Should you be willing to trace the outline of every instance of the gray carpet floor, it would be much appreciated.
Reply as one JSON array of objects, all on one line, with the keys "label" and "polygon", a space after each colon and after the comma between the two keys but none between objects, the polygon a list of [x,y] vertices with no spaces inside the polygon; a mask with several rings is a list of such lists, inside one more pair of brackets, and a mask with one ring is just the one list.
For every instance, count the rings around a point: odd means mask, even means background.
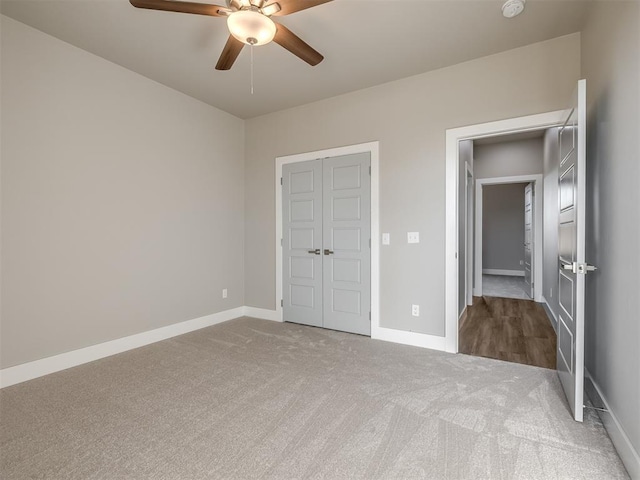
[{"label": "gray carpet floor", "polygon": [[296,325],[242,318],[3,389],[0,393],[0,476],[4,479],[48,478],[53,479],[295,479],[299,478],[430,479],[594,479],[627,478],[625,471],[596,414],[588,410],[583,425],[572,420],[555,371],[465,355],[455,355],[377,341],[355,335]]}]

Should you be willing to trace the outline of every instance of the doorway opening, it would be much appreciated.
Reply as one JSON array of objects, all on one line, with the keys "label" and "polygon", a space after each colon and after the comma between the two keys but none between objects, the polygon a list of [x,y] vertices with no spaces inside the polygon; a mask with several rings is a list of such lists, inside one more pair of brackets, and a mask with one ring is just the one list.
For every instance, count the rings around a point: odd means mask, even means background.
[{"label": "doorway opening", "polygon": [[[563,111],[550,113],[455,129],[447,131],[448,186],[456,182],[455,197],[448,190],[447,207],[451,208],[451,199],[455,200],[456,222],[451,224],[451,215],[447,215],[447,234],[455,234],[457,250],[453,252],[454,262],[447,262],[447,350],[468,353],[522,363],[532,363],[555,369],[555,331],[542,305],[535,302],[543,302],[543,190],[545,182],[543,163],[543,138],[548,130],[562,124]],[[537,166],[527,165],[506,147],[499,151],[501,145],[536,147]],[[519,283],[520,295],[499,295],[500,280],[507,283],[501,287],[509,289],[509,280]],[[530,351],[542,357],[532,362],[525,351],[526,342]],[[455,281],[449,275],[453,270],[449,263],[455,264]],[[508,223],[510,217],[518,216],[519,221]],[[544,337],[549,337],[554,341],[544,345]],[[450,294],[450,288],[456,289],[455,299]]]},{"label": "doorway opening", "polygon": [[[484,295],[498,297],[542,301],[543,251],[543,174],[531,174],[505,177],[478,178],[475,183],[475,210],[469,214],[475,216],[476,233],[474,250],[470,253],[474,259],[474,282],[473,295],[479,297]],[[542,170],[542,154],[539,161]]]},{"label": "doorway opening", "polygon": [[[473,298],[460,311],[463,315],[459,328],[459,351],[466,354],[486,357],[547,368],[556,368],[556,334],[543,307],[533,301],[540,302],[542,281],[544,139],[547,128],[520,133],[512,133],[488,138],[470,139],[461,142],[459,154],[466,164],[471,164],[476,177],[471,188],[468,174],[464,192],[467,196],[465,213],[461,208],[459,214],[466,217],[460,225],[467,225],[467,232],[461,232],[466,238],[470,238],[468,225],[473,217],[475,230],[473,249],[467,249],[467,259],[461,266],[473,265]],[[475,197],[473,204],[469,200],[468,195]],[[459,290],[464,287],[460,280]],[[468,277],[468,270],[463,278]]]}]

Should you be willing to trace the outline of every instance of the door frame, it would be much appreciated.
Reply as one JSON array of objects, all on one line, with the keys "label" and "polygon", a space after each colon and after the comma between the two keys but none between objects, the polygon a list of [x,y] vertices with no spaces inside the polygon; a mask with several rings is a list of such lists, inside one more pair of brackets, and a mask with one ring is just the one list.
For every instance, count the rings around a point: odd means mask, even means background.
[{"label": "door frame", "polygon": [[493,137],[510,133],[530,131],[557,126],[564,123],[566,110],[555,111],[520,117],[449,129],[446,130],[445,185],[445,351],[453,353],[458,353],[458,290],[459,286],[458,271],[458,199],[460,185],[458,180],[459,170],[459,142],[462,140]]},{"label": "door frame", "polygon": [[473,213],[475,208],[475,201],[473,193],[475,186],[475,178],[472,166],[465,162],[466,167],[465,188],[465,198],[466,202],[465,209],[466,225],[465,248],[466,269],[465,284],[465,291],[466,305],[469,306],[473,305],[474,285],[474,258],[475,252],[474,239],[476,234],[475,221]]},{"label": "door frame", "polygon": [[542,302],[542,287],[541,283],[543,263],[542,253],[543,241],[543,174],[538,174],[502,177],[485,178],[476,180],[476,207],[475,211],[476,225],[475,250],[475,273],[474,296],[482,296],[482,284],[483,260],[482,256],[483,240],[483,186],[519,183],[533,183],[534,209],[534,217],[533,221],[534,235],[533,239],[534,245],[533,253],[534,259],[532,267],[532,274],[534,286],[534,301]]},{"label": "door frame", "polygon": [[282,197],[281,182],[283,165],[288,164],[360,153],[369,153],[371,162],[371,223],[370,227],[371,249],[371,338],[381,338],[380,315],[379,301],[380,297],[380,275],[379,212],[379,141],[339,147],[284,156],[276,157],[275,162],[276,222],[276,239],[275,243],[276,255],[276,320],[283,322],[283,309],[281,302],[283,295],[283,285],[282,264],[283,260],[282,241]]}]

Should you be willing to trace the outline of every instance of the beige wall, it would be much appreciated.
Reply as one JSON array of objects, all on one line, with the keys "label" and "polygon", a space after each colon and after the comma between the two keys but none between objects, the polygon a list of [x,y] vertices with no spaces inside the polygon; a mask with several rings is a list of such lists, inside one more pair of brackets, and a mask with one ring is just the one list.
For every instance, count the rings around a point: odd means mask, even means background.
[{"label": "beige wall", "polygon": [[520,263],[524,258],[524,233],[525,217],[524,213],[525,199],[525,188],[527,183],[486,185],[482,188],[483,200],[482,234],[483,238],[482,249],[482,262],[483,270],[491,269],[515,271],[524,273],[524,265]]},{"label": "beige wall", "polygon": [[[587,275],[586,334],[585,356],[587,368],[601,388],[613,412],[617,417],[635,449],[636,455],[640,453],[640,423],[638,409],[640,402],[640,357],[638,350],[640,343],[640,290],[638,276],[640,269],[640,145],[640,2],[596,2],[583,31],[582,42],[582,74],[587,79],[588,115],[587,142],[587,188],[588,192],[587,229],[587,261],[599,267],[597,273]],[[640,463],[637,456],[633,464],[625,454],[629,451],[618,446],[633,478],[640,478]]]},{"label": "beige wall", "polygon": [[[2,16],[2,212],[2,282],[1,367],[7,367],[243,305],[244,130],[243,121],[8,18]],[[229,299],[221,300],[221,288],[229,288]]]},{"label": "beige wall", "polygon": [[[444,336],[445,129],[564,108],[579,75],[580,61],[580,36],[574,34],[303,106],[248,120],[246,126],[245,195],[245,295],[247,305],[275,309],[275,202],[274,159],[278,156],[376,140],[380,140],[380,231],[391,233],[391,245],[381,249],[381,324],[385,327]],[[421,244],[410,246],[406,244],[406,231],[421,231]],[[411,304],[421,304],[421,317],[411,317]]]},{"label": "beige wall", "polygon": [[524,140],[508,141],[489,144],[480,144],[474,141],[474,173],[477,179],[511,176],[543,174],[543,138],[534,138]]},{"label": "beige wall", "polygon": [[[543,296],[553,314],[557,317],[559,313],[558,290],[558,227],[559,213],[558,190],[558,164],[559,154],[558,134],[559,128],[555,127],[547,130],[544,137],[544,152],[543,156],[544,172],[543,183],[544,187],[543,194],[544,203],[543,212],[543,229],[544,233],[543,240]],[[551,322],[556,329],[555,319],[551,318]]]}]

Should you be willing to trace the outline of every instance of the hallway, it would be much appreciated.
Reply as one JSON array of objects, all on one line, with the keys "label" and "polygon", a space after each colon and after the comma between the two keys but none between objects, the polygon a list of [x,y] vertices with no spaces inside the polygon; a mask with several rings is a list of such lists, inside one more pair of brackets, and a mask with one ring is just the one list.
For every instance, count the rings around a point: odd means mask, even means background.
[{"label": "hallway", "polygon": [[491,358],[552,369],[556,369],[556,334],[542,306],[530,300],[513,299],[483,296],[473,298],[473,305],[467,308],[467,313],[459,328],[459,352],[471,355]]},{"label": "hallway", "polygon": [[531,298],[527,292],[527,286],[523,276],[513,276],[486,274],[482,274],[482,294],[484,296],[519,299],[526,300],[530,300]]}]

